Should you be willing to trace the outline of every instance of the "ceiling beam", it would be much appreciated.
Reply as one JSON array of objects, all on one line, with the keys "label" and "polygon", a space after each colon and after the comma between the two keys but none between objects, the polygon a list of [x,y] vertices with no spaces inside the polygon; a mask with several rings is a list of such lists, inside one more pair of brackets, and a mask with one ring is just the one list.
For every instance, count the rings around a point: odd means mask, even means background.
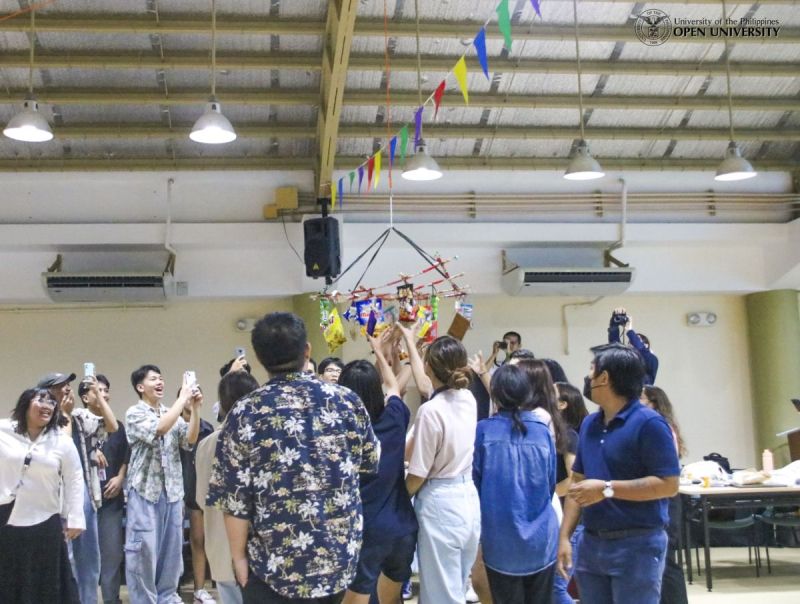
[{"label": "ceiling beam", "polygon": [[[208,100],[208,88],[194,89],[170,89],[168,97],[160,90],[138,90],[127,88],[112,89],[103,88],[68,89],[50,88],[36,90],[39,103],[65,105],[166,105],[173,106],[203,104]],[[584,97],[584,107],[597,109],[676,110],[727,110],[727,98],[718,96],[689,96],[602,95]],[[227,105],[267,106],[272,105],[292,106],[317,105],[320,97],[319,91],[310,89],[223,89],[218,96]],[[471,106],[518,108],[526,109],[573,108],[577,105],[576,95],[491,94],[475,92],[470,94]],[[800,111],[800,98],[796,96],[733,96],[734,110],[780,111]],[[385,102],[385,93],[371,90],[345,90],[343,106],[375,106]],[[393,106],[416,107],[418,103],[417,92],[392,90],[392,102]],[[20,88],[8,91],[7,96],[0,97],[0,104],[21,104],[28,90]],[[442,107],[446,108],[449,100],[445,97]]]},{"label": "ceiling beam", "polygon": [[[580,136],[577,126],[546,127],[534,126],[509,126],[431,125],[425,129],[427,139],[492,138],[507,140],[571,140]],[[54,132],[59,139],[151,139],[187,138],[191,129],[189,125],[170,128],[161,125],[141,124],[112,124],[106,125],[80,125],[60,126]],[[586,127],[584,136],[590,140],[666,140],[729,141],[729,128],[654,128],[632,127]],[[318,129],[311,124],[236,124],[236,131],[240,138],[310,139],[318,136]],[[736,139],[751,141],[800,141],[800,129],[784,128],[736,128]],[[386,134],[385,126],[378,124],[351,124],[339,126],[338,133],[339,138],[383,138]]]},{"label": "ceiling beam", "polygon": [[[42,69],[153,69],[176,70],[206,70],[210,67],[207,52],[189,52],[171,53],[163,58],[143,53],[115,53],[99,50],[95,53],[57,53],[37,54],[36,67]],[[589,74],[660,76],[693,75],[725,75],[726,69],[725,62],[657,61],[632,61],[589,60],[581,62],[582,73]],[[320,70],[319,54],[286,52],[265,54],[228,53],[217,55],[217,68],[222,69],[239,69],[246,70],[279,69]],[[577,69],[573,60],[508,59],[494,58],[492,68],[504,73],[543,73],[574,74]],[[800,62],[737,62],[730,65],[731,76],[786,77],[800,77]],[[350,55],[349,69],[357,71],[383,71],[385,59],[382,55],[362,55]],[[458,57],[422,57],[422,70],[427,71],[448,73]],[[0,68],[29,69],[29,53],[14,52],[0,55]],[[393,71],[416,71],[416,58],[412,56],[395,56],[391,65]],[[480,73],[480,67],[471,55],[468,59],[469,68],[475,73]]]},{"label": "ceiling beam", "polygon": [[[165,156],[160,158],[62,159],[0,159],[0,172],[62,172],[186,170],[205,171],[293,170],[312,171],[315,166],[315,159],[310,157],[293,158],[268,156],[241,158],[173,158]],[[569,158],[540,157],[465,157],[437,158],[441,166],[450,170],[520,170],[525,171],[550,170],[564,170]],[[605,169],[636,171],[649,170],[676,171],[714,171],[721,161],[717,158],[598,158]],[[791,172],[800,169],[800,162],[788,160],[765,160],[753,163],[761,171],[780,171]],[[363,157],[353,156],[337,157],[337,169],[351,169],[363,162]]]},{"label": "ceiling beam", "polygon": [[359,0],[328,0],[328,7],[326,31],[323,47],[322,68],[320,87],[320,98],[317,123],[317,142],[316,149],[318,164],[315,174],[315,189],[321,197],[328,193],[325,189],[330,185],[336,152],[336,145],[354,29]]},{"label": "ceiling beam", "polygon": [[[37,17],[37,31],[59,33],[92,33],[163,34],[208,34],[208,20],[180,14],[166,15],[160,14],[158,21],[133,15],[111,19],[104,17],[91,18]],[[259,17],[251,19],[222,18],[216,21],[218,35],[300,35],[323,36],[326,30],[326,22],[300,19],[267,19]],[[529,23],[512,26],[512,38],[518,41],[574,41],[574,26],[554,25],[536,21],[532,27]],[[448,37],[457,40],[472,36],[483,25],[483,21],[420,21],[420,37],[440,39]],[[628,25],[581,25],[581,41],[637,42],[633,27]],[[800,42],[800,28],[781,27],[779,36],[769,38],[743,37],[735,39],[737,44],[784,44]],[[355,36],[384,37],[383,19],[358,19],[354,32]],[[391,37],[414,37],[417,30],[414,20],[392,20],[390,28]],[[26,20],[10,19],[0,22],[0,31],[27,33],[29,25]],[[672,37],[669,44],[694,43],[707,44],[715,39],[697,35]],[[488,39],[502,39],[503,35],[497,28],[491,27],[485,31]]]}]

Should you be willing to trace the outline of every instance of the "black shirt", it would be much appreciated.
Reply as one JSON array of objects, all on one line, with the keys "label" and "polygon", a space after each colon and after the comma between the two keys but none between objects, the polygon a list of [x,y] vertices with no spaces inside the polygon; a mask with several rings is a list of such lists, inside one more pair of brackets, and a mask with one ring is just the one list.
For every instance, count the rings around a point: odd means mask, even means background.
[{"label": "black shirt", "polygon": [[[101,490],[104,490],[109,479],[114,477],[119,473],[121,466],[129,463],[130,459],[130,451],[123,422],[118,420],[118,431],[110,433],[102,447],[102,451],[109,465],[105,469],[105,475],[106,479],[100,481],[101,486]],[[122,489],[117,496],[110,499],[104,497],[102,507],[108,507],[121,508],[124,504],[124,497]]]}]

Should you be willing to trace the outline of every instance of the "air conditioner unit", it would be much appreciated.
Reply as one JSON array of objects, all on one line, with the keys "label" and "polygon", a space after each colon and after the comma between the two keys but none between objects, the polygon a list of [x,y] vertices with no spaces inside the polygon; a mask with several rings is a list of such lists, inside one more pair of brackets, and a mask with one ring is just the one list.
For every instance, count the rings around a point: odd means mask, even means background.
[{"label": "air conditioner unit", "polygon": [[42,276],[43,285],[49,297],[56,302],[115,302],[136,303],[165,301],[172,290],[172,277],[169,273],[135,272],[114,273],[110,272],[78,273],[54,272],[44,272]]},{"label": "air conditioner unit", "polygon": [[503,289],[510,295],[555,296],[603,296],[619,294],[627,290],[633,279],[635,269],[628,267],[568,268],[548,267],[538,267],[532,268],[518,267],[509,271],[502,276]]}]

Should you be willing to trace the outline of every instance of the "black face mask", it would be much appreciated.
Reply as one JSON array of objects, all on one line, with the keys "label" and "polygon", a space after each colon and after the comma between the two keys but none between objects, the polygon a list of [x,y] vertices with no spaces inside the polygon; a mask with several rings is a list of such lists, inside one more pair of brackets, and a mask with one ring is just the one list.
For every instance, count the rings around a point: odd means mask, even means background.
[{"label": "black face mask", "polygon": [[591,376],[585,376],[584,381],[583,396],[592,402],[592,397]]}]

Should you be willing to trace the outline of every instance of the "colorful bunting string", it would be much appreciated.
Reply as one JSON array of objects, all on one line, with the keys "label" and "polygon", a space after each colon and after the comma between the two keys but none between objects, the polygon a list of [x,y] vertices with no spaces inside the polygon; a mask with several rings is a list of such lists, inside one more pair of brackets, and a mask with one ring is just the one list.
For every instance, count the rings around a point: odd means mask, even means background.
[{"label": "colorful bunting string", "polygon": [[[381,156],[388,144],[389,170],[389,181],[391,190],[391,171],[394,167],[399,143],[400,164],[404,165],[407,155],[409,139],[409,124],[404,124],[394,136],[387,136],[389,142],[380,145],[377,151],[354,170],[348,172],[349,190],[352,194],[356,174],[358,178],[358,194],[361,195],[365,171],[367,175],[366,193],[376,188],[380,180],[381,164]],[[439,84],[435,90],[414,112],[414,143],[416,148],[422,137],[422,124],[424,108],[431,101],[434,105],[434,121],[437,117],[446,90],[448,77],[452,74],[456,80],[463,97],[465,104],[469,104],[468,71],[465,52],[456,62],[451,70]],[[513,40],[509,0],[500,0],[493,13],[497,18],[497,26],[504,39],[504,46],[510,53]],[[493,18],[489,17],[476,34],[473,40],[477,60],[485,77],[491,80],[486,44],[486,29]],[[331,202],[333,210],[337,198],[341,209],[343,204],[344,190],[344,176],[338,180],[336,188],[331,187]],[[529,0],[537,17],[542,18],[540,0]]]}]

